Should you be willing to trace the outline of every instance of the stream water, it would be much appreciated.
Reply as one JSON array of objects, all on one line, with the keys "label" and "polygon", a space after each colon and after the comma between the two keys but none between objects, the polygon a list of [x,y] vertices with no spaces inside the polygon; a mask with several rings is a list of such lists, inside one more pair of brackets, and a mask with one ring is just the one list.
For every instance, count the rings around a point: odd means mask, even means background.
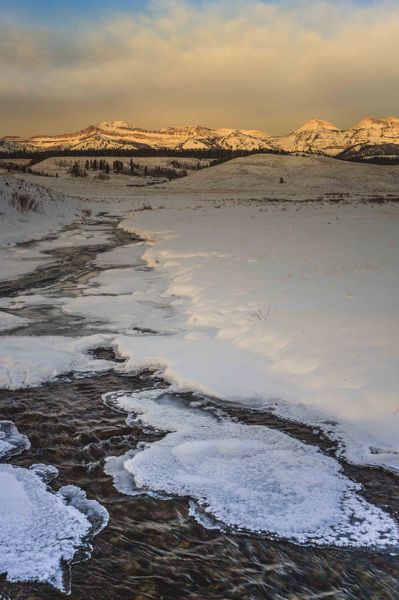
[{"label": "stream water", "polygon": [[[68,484],[76,484],[106,507],[110,515],[109,525],[94,541],[94,548],[90,559],[70,565],[73,600],[161,600],[219,600],[304,599],[329,598],[346,600],[379,599],[393,600],[399,598],[398,558],[389,554],[360,550],[303,547],[261,536],[204,528],[188,515],[189,499],[148,496],[125,496],[115,490],[112,479],[104,473],[104,461],[107,456],[121,455],[141,441],[151,441],[160,435],[135,425],[126,425],[126,414],[112,410],[101,401],[103,393],[122,389],[130,391],[155,387],[153,375],[145,372],[135,376],[111,371],[83,378],[70,375],[40,387],[13,391],[0,391],[0,418],[14,421],[20,432],[30,437],[31,448],[9,462],[22,466],[47,462],[60,470],[53,488]],[[0,295],[9,296],[36,291],[45,285],[46,295],[61,296],[79,294],[79,285],[98,272],[92,261],[100,252],[132,242],[132,237],[116,229],[116,219],[105,215],[102,219],[82,224],[82,229],[90,227],[109,235],[109,241],[100,245],[56,249],[49,252],[53,262],[34,273],[0,285]],[[17,314],[34,320],[30,325],[15,331],[12,335],[82,335],[89,333],[82,318],[63,314],[57,307],[41,306],[19,310]],[[399,518],[398,477],[381,469],[362,468],[342,463],[347,475],[364,485],[364,497]],[[317,444],[325,453],[334,453],[333,444],[313,429],[279,419],[273,415],[231,406],[222,409],[241,422],[277,428],[309,444]],[[62,594],[44,584],[9,584],[3,576],[0,580],[0,598],[32,600],[63,598]],[[98,348],[95,356],[118,361],[109,349]],[[158,386],[167,385],[159,379]],[[190,400],[182,395],[181,402]]]}]

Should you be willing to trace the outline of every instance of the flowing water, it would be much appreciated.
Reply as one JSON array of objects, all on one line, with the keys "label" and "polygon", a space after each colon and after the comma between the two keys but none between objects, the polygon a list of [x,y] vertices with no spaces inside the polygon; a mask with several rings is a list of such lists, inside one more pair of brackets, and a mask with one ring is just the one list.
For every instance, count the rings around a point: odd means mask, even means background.
[{"label": "flowing water", "polygon": [[[307,599],[326,598],[348,600],[379,599],[393,600],[399,598],[398,558],[385,553],[360,550],[303,547],[261,536],[204,528],[188,515],[189,499],[148,496],[128,496],[118,493],[103,468],[105,457],[122,454],[142,441],[156,440],[159,434],[126,423],[126,415],[113,410],[101,401],[103,393],[122,389],[130,391],[155,387],[152,373],[143,373],[138,376],[110,372],[82,378],[71,375],[37,388],[0,392],[0,418],[14,421],[20,432],[29,436],[31,448],[9,462],[22,466],[40,463],[54,464],[60,471],[54,487],[70,484],[78,485],[107,508],[110,515],[109,526],[94,539],[94,549],[89,560],[71,564],[72,600],[162,600],[216,600]],[[91,262],[99,252],[133,241],[131,237],[116,229],[114,219],[105,217],[89,225],[110,233],[109,243],[97,246],[58,249],[50,252],[54,261],[32,274],[2,285],[0,294],[10,296],[29,292],[45,285],[47,295],[72,296],[79,292],[79,285],[98,271]],[[364,485],[364,496],[399,518],[398,477],[381,469],[361,468],[343,464],[346,474]],[[85,322],[77,317],[65,315],[52,306],[41,306],[20,310],[17,314],[30,317],[35,322],[13,334],[82,335],[93,331],[85,331]],[[309,444],[316,444],[326,453],[334,453],[333,444],[314,429],[279,419],[273,415],[230,406],[222,409],[239,421],[277,428]],[[0,598],[31,600],[63,598],[62,594],[44,584],[9,584],[3,577],[0,581]],[[109,349],[99,348],[95,356],[118,361]],[[189,397],[182,396],[181,402],[190,401]],[[158,379],[157,386],[167,385]]]}]

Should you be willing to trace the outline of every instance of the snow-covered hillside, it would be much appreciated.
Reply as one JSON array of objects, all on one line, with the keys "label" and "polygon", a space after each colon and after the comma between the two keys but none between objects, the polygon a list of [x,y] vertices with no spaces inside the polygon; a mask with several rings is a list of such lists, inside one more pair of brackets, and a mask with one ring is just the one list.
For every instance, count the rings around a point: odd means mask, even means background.
[{"label": "snow-covered hillside", "polygon": [[320,198],[324,196],[337,197],[349,195],[353,198],[357,196],[367,197],[378,196],[399,197],[399,166],[366,165],[346,162],[323,156],[293,156],[266,154],[258,154],[235,159],[202,171],[195,172],[184,178],[167,184],[168,190],[183,192],[220,192],[258,197],[262,195],[269,198],[290,198],[301,199]]},{"label": "snow-covered hillside", "polygon": [[50,236],[79,217],[85,204],[81,202],[42,187],[9,175],[0,175],[0,260],[1,266],[0,281],[14,278],[31,271],[49,261],[50,259],[31,247],[17,246],[22,242],[35,240]]},{"label": "snow-covered hillside", "polygon": [[380,119],[364,118],[349,129],[341,130],[331,123],[318,119],[312,119],[290,134],[281,136],[271,136],[262,131],[224,128],[216,129],[200,126],[175,127],[153,130],[139,128],[122,121],[104,121],[96,125],[92,125],[78,132],[52,136],[40,135],[26,138],[14,136],[0,137],[0,150],[71,150],[148,149],[205,150],[210,149],[241,150],[275,149],[290,152],[305,152],[320,153],[334,156],[356,144],[376,144],[399,143],[399,118],[389,117]]}]

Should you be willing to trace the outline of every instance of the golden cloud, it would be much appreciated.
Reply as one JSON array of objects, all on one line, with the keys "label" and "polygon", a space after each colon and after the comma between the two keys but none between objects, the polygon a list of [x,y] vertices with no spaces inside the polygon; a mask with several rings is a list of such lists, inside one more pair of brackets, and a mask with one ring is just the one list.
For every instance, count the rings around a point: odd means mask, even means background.
[{"label": "golden cloud", "polygon": [[301,0],[276,5],[241,0],[228,2],[220,1],[195,7],[184,2],[153,2],[147,13],[119,15],[107,21],[84,24],[75,30],[23,27],[14,22],[0,24],[0,133],[31,133],[69,130],[103,119],[122,118],[144,127],[200,123],[212,126],[259,128],[272,133],[286,133],[308,118],[318,116],[346,126],[367,113],[380,116],[398,112],[399,77],[399,7],[393,1],[360,7],[348,2]]}]

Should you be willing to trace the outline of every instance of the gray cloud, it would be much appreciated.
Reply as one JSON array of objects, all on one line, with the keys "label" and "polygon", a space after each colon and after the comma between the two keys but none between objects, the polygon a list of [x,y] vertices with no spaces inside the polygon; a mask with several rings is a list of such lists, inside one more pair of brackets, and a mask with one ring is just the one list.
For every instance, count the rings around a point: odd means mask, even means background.
[{"label": "gray cloud", "polygon": [[122,118],[141,126],[157,127],[172,124],[202,123],[212,126],[232,126],[263,129],[271,133],[285,133],[312,116],[325,118],[345,127],[365,114],[383,115],[398,113],[399,81],[399,8],[391,1],[359,8],[348,2],[301,0],[286,2],[280,6],[242,0],[230,2],[219,1],[196,8],[179,1],[166,3],[161,1],[153,3],[150,13],[133,16],[122,15],[104,22],[86,23],[74,32],[44,28],[24,28],[13,22],[0,24],[0,134],[50,132],[74,129],[102,119]]}]

